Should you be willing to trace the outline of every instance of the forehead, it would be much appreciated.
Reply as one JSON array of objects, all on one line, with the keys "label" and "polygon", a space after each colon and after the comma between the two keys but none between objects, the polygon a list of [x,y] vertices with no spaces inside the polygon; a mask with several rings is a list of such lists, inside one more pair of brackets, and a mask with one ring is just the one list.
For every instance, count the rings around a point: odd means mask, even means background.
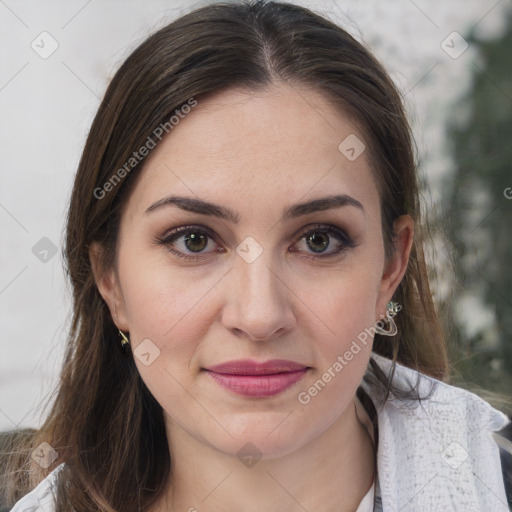
[{"label": "forehead", "polygon": [[378,194],[365,150],[355,159],[349,159],[340,149],[340,144],[354,137],[363,142],[363,136],[354,123],[317,90],[303,86],[282,84],[274,85],[257,92],[231,89],[213,95],[202,101],[174,127],[168,136],[149,154],[130,201],[135,208],[142,211],[153,201],[160,199],[167,192],[186,194],[216,201],[222,200],[243,201],[246,206],[258,208],[264,202],[284,204],[338,192],[352,195],[362,202],[375,203]]}]

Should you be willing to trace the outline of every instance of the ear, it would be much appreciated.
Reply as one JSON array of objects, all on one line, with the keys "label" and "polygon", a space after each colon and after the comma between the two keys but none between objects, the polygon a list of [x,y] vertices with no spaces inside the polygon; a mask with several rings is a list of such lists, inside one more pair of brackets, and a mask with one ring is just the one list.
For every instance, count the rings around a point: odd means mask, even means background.
[{"label": "ear", "polygon": [[394,240],[395,249],[389,260],[385,262],[382,278],[380,283],[379,292],[376,308],[377,319],[383,318],[386,313],[386,307],[400,283],[406,272],[412,247],[414,236],[414,222],[411,216],[407,215],[402,215],[395,220],[394,225],[394,232],[396,236]]},{"label": "ear", "polygon": [[89,248],[89,257],[96,285],[101,295],[109,308],[112,319],[115,325],[122,331],[129,331],[124,302],[117,274],[114,268],[104,268],[103,247],[97,242],[93,242]]}]

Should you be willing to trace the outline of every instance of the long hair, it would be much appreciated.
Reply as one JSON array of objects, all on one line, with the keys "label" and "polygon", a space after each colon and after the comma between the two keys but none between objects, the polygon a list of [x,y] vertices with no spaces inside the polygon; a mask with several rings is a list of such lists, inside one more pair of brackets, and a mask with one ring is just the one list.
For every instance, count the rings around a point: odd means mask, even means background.
[{"label": "long hair", "polygon": [[[393,220],[406,213],[415,220],[415,237],[407,270],[393,297],[403,308],[395,319],[399,332],[393,339],[375,334],[374,352],[441,380],[447,377],[448,365],[444,340],[431,295],[424,255],[416,164],[413,140],[400,95],[385,70],[366,48],[340,27],[310,10],[290,4],[257,0],[212,4],[190,12],[156,32],[132,52],[112,78],[92,124],[77,171],[68,210],[65,250],[66,271],[73,290],[73,314],[60,381],[43,427],[24,436],[23,449],[17,448],[9,463],[7,497],[11,502],[21,497],[59,463],[66,462],[59,478],[57,511],[144,511],[161,495],[170,475],[171,464],[164,425],[163,411],[141,380],[131,355],[122,352],[116,327],[96,286],[89,257],[89,245],[96,240],[104,247],[102,269],[115,267],[118,232],[122,210],[144,164],[133,156],[155,133],[155,129],[164,125],[172,138],[170,118],[215,93],[234,87],[256,92],[276,82],[307,85],[322,93],[337,108],[354,120],[364,136],[381,203],[382,227],[386,258],[393,254]],[[51,444],[59,458],[44,471],[30,458],[30,451],[44,442]],[[373,360],[369,361],[375,377],[391,392],[394,385]]]}]

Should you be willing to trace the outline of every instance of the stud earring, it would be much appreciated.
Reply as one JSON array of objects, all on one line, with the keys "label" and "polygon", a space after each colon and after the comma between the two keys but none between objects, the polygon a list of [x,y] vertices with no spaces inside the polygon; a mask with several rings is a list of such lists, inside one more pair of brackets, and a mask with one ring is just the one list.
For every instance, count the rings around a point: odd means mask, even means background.
[{"label": "stud earring", "polygon": [[375,329],[376,333],[387,336],[393,336],[397,334],[398,330],[393,318],[402,309],[401,305],[394,301],[390,301],[387,305],[386,310],[386,319],[388,324],[388,328],[386,330],[382,324],[383,320],[379,320],[375,325]]}]

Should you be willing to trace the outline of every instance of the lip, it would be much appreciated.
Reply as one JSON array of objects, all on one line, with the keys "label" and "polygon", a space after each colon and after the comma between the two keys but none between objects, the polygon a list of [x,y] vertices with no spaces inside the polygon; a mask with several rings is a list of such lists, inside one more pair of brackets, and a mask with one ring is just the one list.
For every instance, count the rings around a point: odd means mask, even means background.
[{"label": "lip", "polygon": [[309,367],[292,361],[276,359],[264,362],[244,359],[231,361],[205,369],[212,378],[223,387],[241,395],[255,397],[266,397],[275,395],[284,391],[300,380],[306,373]]},{"label": "lip", "polygon": [[220,374],[243,375],[268,375],[286,372],[291,372],[307,368],[305,365],[292,361],[280,359],[275,359],[264,362],[258,362],[254,360],[246,359],[229,361],[206,369]]}]

